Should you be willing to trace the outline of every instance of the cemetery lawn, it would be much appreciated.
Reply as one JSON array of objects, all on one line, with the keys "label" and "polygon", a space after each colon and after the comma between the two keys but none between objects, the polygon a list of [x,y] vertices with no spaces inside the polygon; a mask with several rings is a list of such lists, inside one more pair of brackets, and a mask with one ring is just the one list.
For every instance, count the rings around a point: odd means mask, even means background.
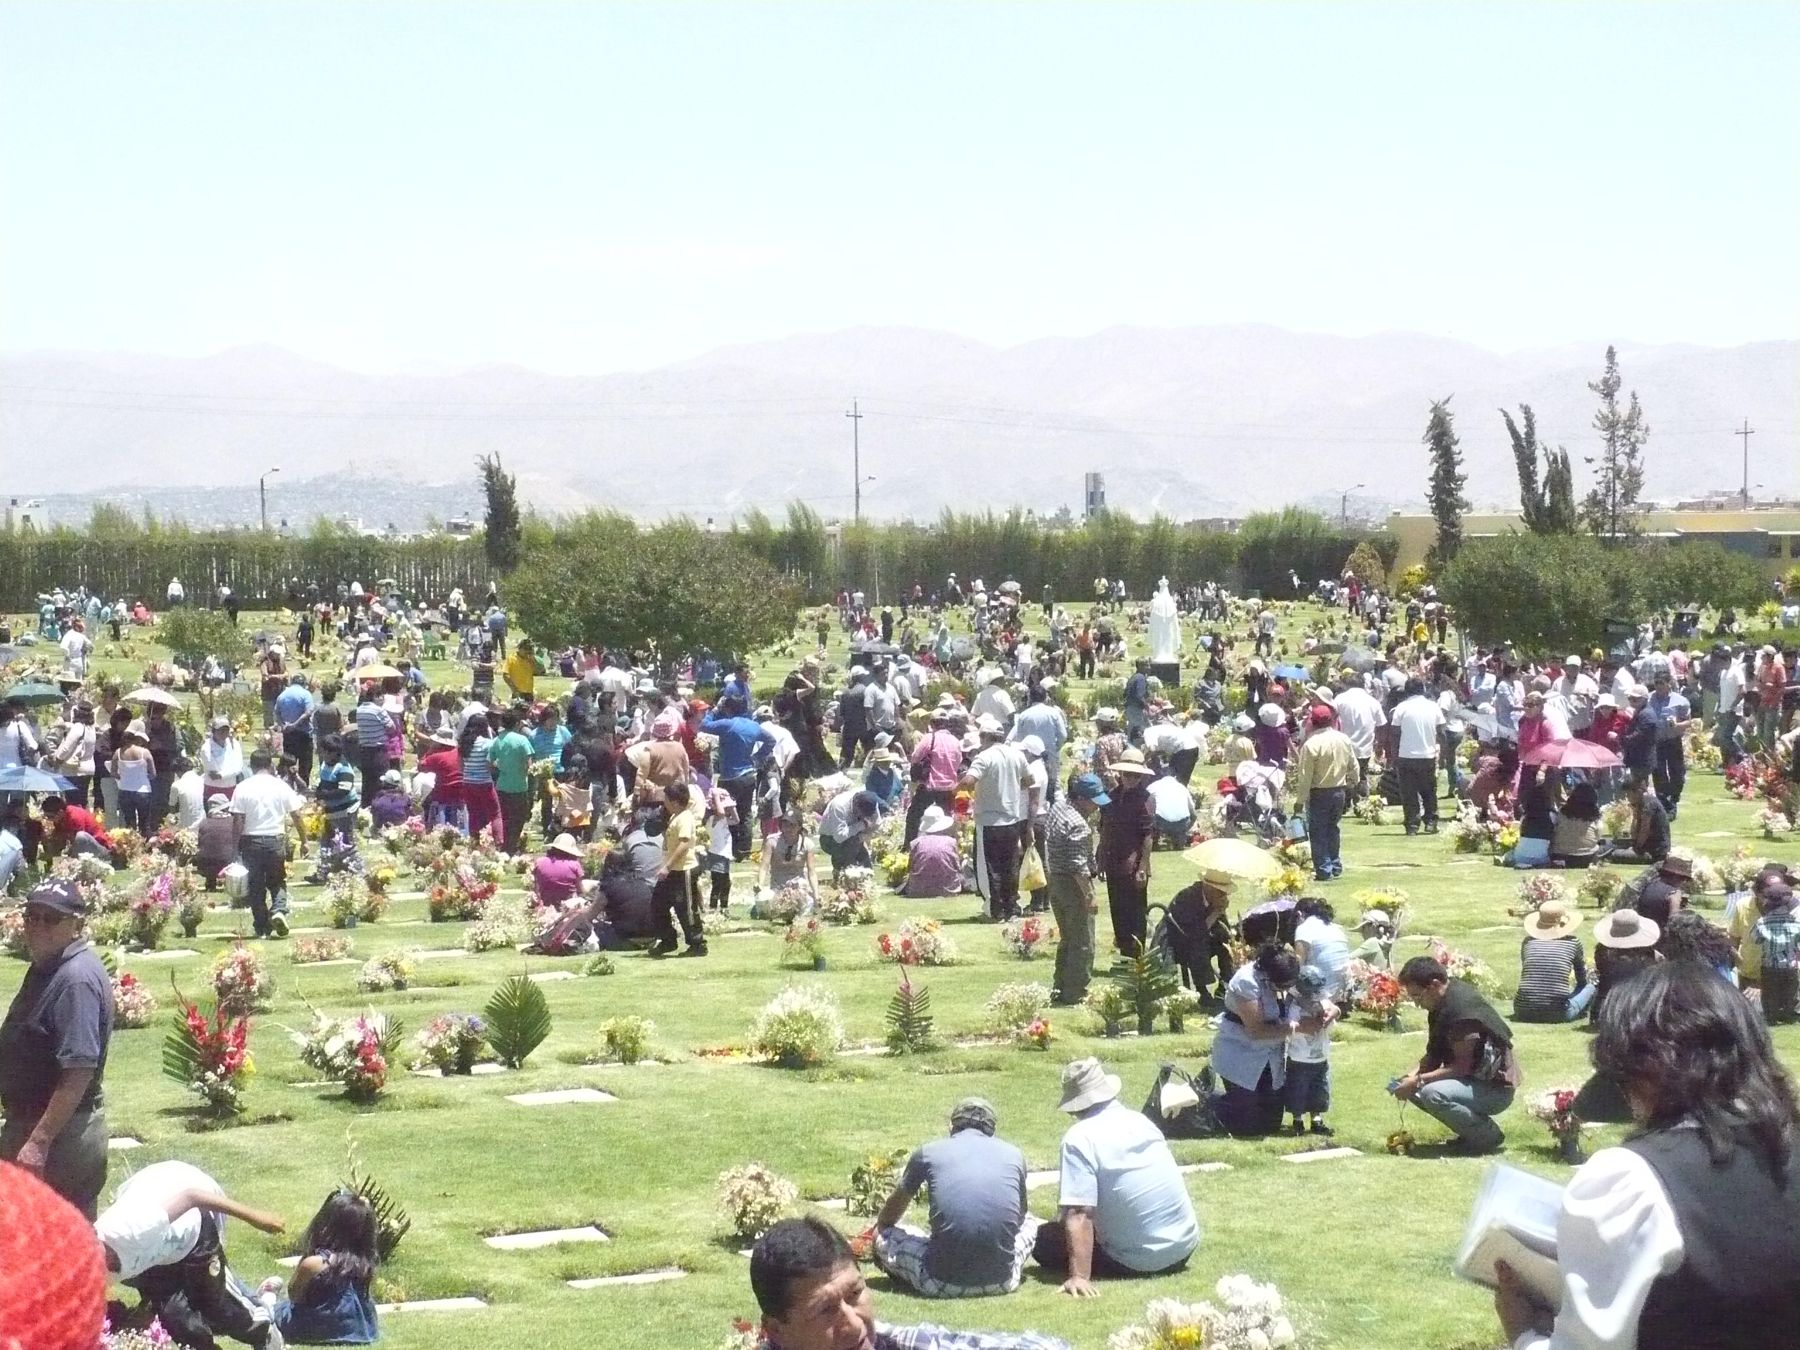
[{"label": "cemetery lawn", "polygon": [[[233,1224],[226,1244],[232,1265],[250,1282],[279,1271],[320,1200],[346,1173],[346,1145],[411,1214],[414,1227],[378,1280],[381,1301],[477,1296],[485,1310],[385,1314],[381,1342],[398,1350],[716,1346],[736,1316],[755,1317],[742,1242],[727,1237],[716,1208],[715,1179],[725,1168],[756,1159],[795,1181],[808,1201],[840,1196],[859,1161],[942,1134],[954,1101],[978,1093],[996,1104],[1000,1129],[1037,1169],[1054,1169],[1064,1118],[1055,1108],[1062,1065],[1095,1053],[1124,1078],[1124,1102],[1140,1106],[1161,1061],[1198,1071],[1213,1033],[1199,1020],[1184,1035],[1104,1040],[1086,1011],[1055,1009],[1048,1053],[1000,1045],[952,1046],[914,1057],[854,1053],[811,1073],[696,1056],[698,1049],[741,1044],[753,1013],[788,982],[824,986],[839,998],[852,1045],[879,1045],[898,968],[876,961],[874,937],[910,914],[940,918],[956,941],[961,964],[911,972],[930,991],[937,1032],[946,1041],[982,1035],[986,997],[1002,981],[1049,980],[1048,957],[1024,964],[1004,951],[997,928],[975,922],[976,898],[923,902],[884,897],[878,926],[831,930],[825,972],[782,970],[780,932],[745,920],[753,873],[740,866],[733,895],[739,933],[716,937],[705,960],[653,961],[637,953],[614,954],[615,974],[584,977],[586,958],[547,959],[502,952],[421,961],[408,991],[359,995],[353,965],[293,966],[287,942],[260,943],[278,987],[271,1010],[253,1019],[254,1075],[243,1125],[199,1130],[192,1097],[160,1073],[160,1046],[175,992],[206,995],[210,962],[248,922],[247,912],[212,911],[196,939],[164,938],[199,955],[120,963],[148,981],[164,1006],[151,1029],[116,1032],[106,1078],[110,1132],[143,1144],[114,1154],[111,1186],[150,1161],[181,1157],[206,1169],[239,1199],[283,1214],[289,1233],[270,1237]],[[1423,1052],[1423,1015],[1414,1009],[1399,1034],[1346,1024],[1333,1047],[1334,1141],[1360,1155],[1296,1166],[1281,1159],[1313,1141],[1175,1142],[1178,1161],[1230,1164],[1187,1177],[1205,1235],[1186,1273],[1142,1282],[1103,1282],[1098,1299],[1071,1301],[1033,1267],[1015,1297],[945,1303],[909,1298],[869,1268],[881,1319],[992,1329],[1036,1328],[1096,1348],[1155,1297],[1204,1298],[1220,1275],[1241,1272],[1278,1284],[1317,1347],[1494,1347],[1500,1338],[1489,1295],[1450,1276],[1449,1264],[1485,1161],[1386,1155],[1383,1141],[1402,1123],[1428,1145],[1445,1134],[1414,1109],[1402,1118],[1383,1087]],[[404,1021],[407,1039],[438,1011],[479,1011],[502,978],[516,973],[573,972],[543,985],[556,1023],[523,1071],[451,1080],[395,1072],[377,1104],[354,1106],[300,1063],[284,1028],[304,1028],[311,1007],[339,1015],[374,1007]],[[1361,889],[1401,886],[1413,913],[1396,958],[1424,952],[1427,934],[1482,957],[1510,992],[1517,976],[1516,877],[1483,855],[1455,854],[1448,836],[1404,838],[1397,815],[1383,827],[1345,820],[1344,878],[1318,888],[1353,925]],[[1508,1160],[1555,1177],[1568,1173],[1523,1105],[1530,1092],[1584,1079],[1589,1035],[1575,1027],[1518,1027],[1527,1085],[1506,1117]],[[1758,854],[1800,860],[1794,844],[1760,839],[1753,805],[1729,800],[1717,774],[1691,775],[1676,839],[1720,859],[1742,843]],[[418,883],[403,871],[389,913],[350,932],[358,960],[396,949],[460,949],[464,924],[430,924]],[[652,1065],[599,1064],[601,1021],[628,1013],[653,1019]],[[611,1241],[496,1251],[488,1235],[598,1225]],[[518,1106],[507,1095],[586,1086],[617,1099],[605,1104]],[[671,1268],[686,1272],[675,1282],[575,1290],[566,1281]],[[1154,855],[1152,900],[1165,899],[1193,876],[1175,854]],[[320,925],[316,887],[294,886],[298,929]],[[148,658],[145,644],[106,663],[131,680]],[[0,958],[0,996],[11,998],[24,966]],[[1800,1060],[1800,1029],[1775,1033],[1784,1061]],[[1055,1184],[1030,1192],[1035,1214],[1055,1213]],[[793,657],[758,663],[757,685],[774,683]],[[1610,1126],[1588,1131],[1589,1150],[1623,1136]],[[854,1233],[868,1220],[816,1209]],[[461,682],[449,666],[431,666],[440,688]],[[1104,965],[1110,940],[1102,894],[1099,940]],[[1591,946],[1594,909],[1578,934]]]}]

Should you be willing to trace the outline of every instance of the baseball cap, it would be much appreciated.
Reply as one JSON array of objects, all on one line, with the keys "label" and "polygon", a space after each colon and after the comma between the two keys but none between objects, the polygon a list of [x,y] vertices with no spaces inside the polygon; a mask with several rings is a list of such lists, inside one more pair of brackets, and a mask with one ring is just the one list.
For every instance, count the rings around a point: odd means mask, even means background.
[{"label": "baseball cap", "polygon": [[1111,799],[1098,775],[1091,773],[1076,775],[1069,784],[1069,793],[1071,797],[1089,801],[1098,806],[1108,805]]},{"label": "baseball cap", "polygon": [[27,896],[25,902],[27,907],[37,907],[52,910],[66,917],[85,918],[89,911],[88,903],[77,885],[71,880],[51,880],[38,885]]}]

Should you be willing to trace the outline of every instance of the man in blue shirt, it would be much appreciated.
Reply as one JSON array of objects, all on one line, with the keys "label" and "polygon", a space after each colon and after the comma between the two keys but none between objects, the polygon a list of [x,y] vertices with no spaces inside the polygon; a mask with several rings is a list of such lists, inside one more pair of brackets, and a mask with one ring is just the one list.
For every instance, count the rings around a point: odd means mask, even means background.
[{"label": "man in blue shirt", "polygon": [[313,762],[313,736],[312,717],[314,702],[304,674],[296,672],[289,677],[289,683],[276,697],[273,704],[275,723],[281,730],[283,751],[296,759],[300,778],[310,779]]},{"label": "man in blue shirt", "polygon": [[722,687],[719,704],[723,706],[727,700],[736,700],[737,706],[746,711],[753,706],[750,683],[751,679],[751,670],[748,663],[740,660],[733,666],[731,675]]},{"label": "man in blue shirt", "polygon": [[1148,706],[1151,695],[1151,687],[1149,681],[1149,660],[1139,659],[1135,664],[1135,670],[1125,683],[1123,698],[1124,720],[1128,737],[1134,744],[1141,742],[1143,732],[1148,722]]},{"label": "man in blue shirt", "polygon": [[1662,801],[1671,820],[1676,817],[1685,782],[1685,734],[1692,717],[1691,704],[1684,694],[1674,689],[1671,674],[1667,668],[1661,668],[1655,673],[1652,693],[1640,715],[1655,727],[1653,775],[1657,797]]},{"label": "man in blue shirt", "polygon": [[748,705],[733,695],[722,696],[716,709],[702,720],[700,731],[718,738],[717,760],[719,784],[727,791],[736,806],[737,819],[732,827],[734,859],[742,862],[750,857],[754,794],[759,761],[775,747],[776,739],[767,727],[748,716]]}]

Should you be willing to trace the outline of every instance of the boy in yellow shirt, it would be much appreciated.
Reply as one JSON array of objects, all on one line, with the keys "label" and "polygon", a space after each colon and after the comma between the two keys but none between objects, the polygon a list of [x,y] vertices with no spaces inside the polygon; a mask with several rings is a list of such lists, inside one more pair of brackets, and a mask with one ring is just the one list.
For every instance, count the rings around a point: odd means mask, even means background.
[{"label": "boy in yellow shirt", "polygon": [[664,796],[668,817],[663,839],[664,863],[652,894],[652,906],[657,926],[657,941],[650,951],[651,956],[669,956],[677,950],[677,936],[673,918],[678,918],[686,947],[682,955],[695,957],[707,955],[706,941],[693,904],[692,875],[698,864],[699,815],[692,809],[692,795],[688,783],[680,782],[665,787]]},{"label": "boy in yellow shirt", "polygon": [[502,670],[503,679],[516,698],[531,701],[535,696],[535,680],[540,671],[531,639],[522,639],[506,661]]}]

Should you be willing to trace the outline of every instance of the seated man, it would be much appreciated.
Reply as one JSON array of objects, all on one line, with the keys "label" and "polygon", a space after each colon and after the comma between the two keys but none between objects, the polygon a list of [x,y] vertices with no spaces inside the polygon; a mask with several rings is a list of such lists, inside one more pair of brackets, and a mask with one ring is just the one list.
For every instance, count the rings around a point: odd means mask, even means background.
[{"label": "seated man", "polygon": [[870,1291],[842,1234],[821,1220],[811,1217],[778,1221],[756,1243],[750,1258],[750,1283],[761,1313],[760,1335],[767,1350],[1069,1350],[1067,1342],[1030,1332],[1012,1333],[957,1332],[926,1324],[902,1327],[876,1322]]},{"label": "seated man", "polygon": [[652,896],[664,862],[661,813],[657,811],[639,812],[627,834],[608,855],[603,865],[597,914],[603,911],[606,922],[596,924],[596,935],[602,947],[622,947],[632,940],[653,938],[655,930]]},{"label": "seated man", "polygon": [[1060,1219],[1040,1225],[1034,1247],[1035,1260],[1047,1271],[1068,1272],[1061,1291],[1076,1297],[1094,1296],[1093,1277],[1163,1274],[1184,1267],[1199,1241],[1200,1230],[1192,1203],[1164,1136],[1146,1116],[1116,1102],[1122,1080],[1104,1071],[1097,1058],[1072,1062],[1063,1071],[1061,1109],[1077,1117],[1061,1142]]},{"label": "seated man", "polygon": [[1692,866],[1688,859],[1671,854],[1622,887],[1614,903],[1615,911],[1629,907],[1661,927],[1666,926],[1672,915],[1685,907],[1688,887],[1692,885]]},{"label": "seated man", "polygon": [[125,865],[115,855],[112,841],[95,817],[85,808],[67,803],[61,796],[51,794],[42,799],[41,808],[46,824],[43,840],[43,851],[48,858],[55,858],[66,850],[75,855],[90,855],[103,858],[121,868]]},{"label": "seated man", "polygon": [[1394,1083],[1390,1091],[1402,1101],[1411,1101],[1458,1136],[1449,1146],[1454,1150],[1478,1155],[1498,1152],[1505,1135],[1492,1118],[1510,1107],[1520,1078],[1511,1029],[1489,1002],[1466,981],[1450,978],[1438,960],[1422,956],[1407,960],[1397,977],[1407,998],[1428,1012],[1427,1048],[1417,1068]]},{"label": "seated man", "polygon": [[1162,775],[1151,781],[1148,788],[1155,816],[1155,833],[1153,842],[1173,849],[1187,848],[1194,821],[1194,800],[1191,790],[1166,770]]},{"label": "seated man", "polygon": [[[992,1106],[982,1098],[967,1098],[951,1111],[949,1137],[927,1142],[911,1155],[896,1187],[877,1216],[872,1229],[875,1260],[883,1271],[927,1297],[948,1298],[1010,1293],[1018,1289],[1038,1224],[1030,1215],[1026,1197],[1026,1164],[1020,1149],[995,1138],[996,1120]],[[930,1234],[900,1225],[902,1218],[922,1187],[929,1188]]]},{"label": "seated man", "polygon": [[1656,795],[1647,777],[1634,777],[1625,788],[1624,798],[1633,808],[1629,837],[1610,841],[1610,846],[1603,845],[1606,861],[1616,865],[1630,862],[1660,863],[1671,847],[1671,825],[1666,807]]}]

